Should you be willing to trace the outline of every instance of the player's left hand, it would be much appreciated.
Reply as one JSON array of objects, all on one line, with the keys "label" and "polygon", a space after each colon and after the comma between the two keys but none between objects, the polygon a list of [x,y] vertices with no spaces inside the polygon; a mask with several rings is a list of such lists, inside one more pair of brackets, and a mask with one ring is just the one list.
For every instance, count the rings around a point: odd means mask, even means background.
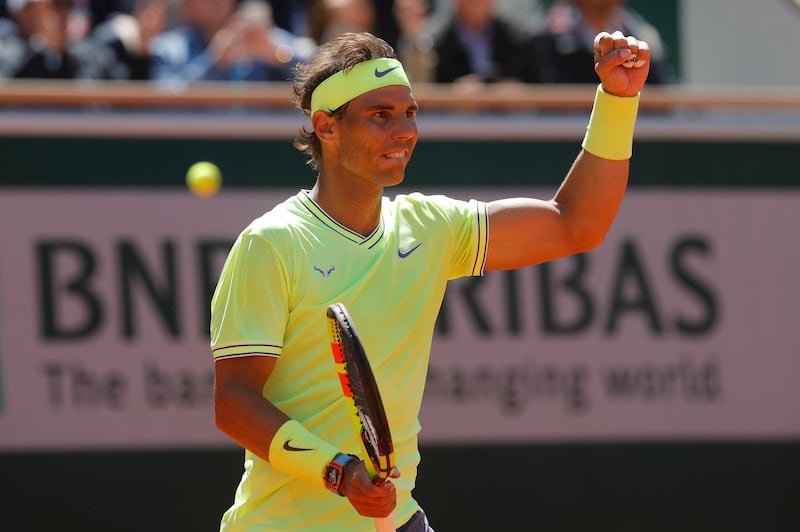
[{"label": "player's left hand", "polygon": [[594,52],[595,70],[599,77],[605,91],[610,94],[618,96],[634,96],[640,92],[643,87],[650,69],[650,51],[648,43],[631,36],[625,36],[621,31],[616,31],[612,34],[605,32],[598,33],[594,41]]},{"label": "player's left hand", "polygon": [[[353,460],[345,466],[342,488],[342,493],[359,513],[366,517],[378,518],[388,516],[394,509],[396,505],[396,489],[392,482],[388,481],[382,484],[375,484],[367,471],[364,462],[360,460]],[[391,478],[399,478],[399,472],[395,469]]]}]

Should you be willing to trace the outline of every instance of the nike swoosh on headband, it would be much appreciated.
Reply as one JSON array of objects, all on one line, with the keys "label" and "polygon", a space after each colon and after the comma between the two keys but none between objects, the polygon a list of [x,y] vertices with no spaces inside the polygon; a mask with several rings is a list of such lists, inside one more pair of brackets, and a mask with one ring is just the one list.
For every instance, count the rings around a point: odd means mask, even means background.
[{"label": "nike swoosh on headband", "polygon": [[374,71],[374,75],[379,78],[383,77],[389,73],[400,67],[396,66],[383,71],[378,70],[377,66]]}]

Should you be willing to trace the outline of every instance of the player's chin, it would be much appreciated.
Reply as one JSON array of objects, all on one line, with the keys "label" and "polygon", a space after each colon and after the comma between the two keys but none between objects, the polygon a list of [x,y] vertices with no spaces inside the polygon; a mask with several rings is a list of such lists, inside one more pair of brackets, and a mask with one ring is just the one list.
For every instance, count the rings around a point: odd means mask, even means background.
[{"label": "player's chin", "polygon": [[382,172],[384,181],[387,185],[392,184],[399,184],[404,180],[406,168],[409,159],[384,159],[382,164],[383,170]]},{"label": "player's chin", "polygon": [[404,180],[405,176],[404,172],[397,174],[385,175],[383,181],[384,186],[393,186],[401,184]]}]

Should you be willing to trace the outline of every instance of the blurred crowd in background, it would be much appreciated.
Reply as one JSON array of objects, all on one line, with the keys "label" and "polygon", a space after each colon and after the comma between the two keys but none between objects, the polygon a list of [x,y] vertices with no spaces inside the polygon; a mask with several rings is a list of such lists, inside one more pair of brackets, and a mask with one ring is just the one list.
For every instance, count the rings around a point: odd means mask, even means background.
[{"label": "blurred crowd in background", "polygon": [[293,66],[313,55],[316,47],[344,32],[369,30],[394,46],[412,81],[444,83],[594,83],[592,41],[597,32],[618,30],[649,42],[653,55],[649,84],[674,83],[657,28],[626,6],[624,0],[556,0],[545,4],[536,0],[0,0],[0,78],[143,80],[174,82],[223,81],[285,81],[291,78]]}]

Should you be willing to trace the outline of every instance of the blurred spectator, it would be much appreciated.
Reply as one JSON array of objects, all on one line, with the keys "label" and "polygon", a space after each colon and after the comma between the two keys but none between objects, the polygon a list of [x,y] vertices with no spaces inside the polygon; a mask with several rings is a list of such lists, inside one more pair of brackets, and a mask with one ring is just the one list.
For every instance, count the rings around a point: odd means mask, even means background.
[{"label": "blurred spectator", "polygon": [[[306,4],[307,28],[307,34],[319,43],[326,42],[345,32],[370,32],[384,40],[396,49],[402,36],[402,29],[397,19],[397,5],[404,2],[396,0],[294,0]],[[432,0],[424,0],[428,5]]]},{"label": "blurred spectator", "polygon": [[308,36],[307,9],[307,5],[308,0],[268,0],[272,10],[272,14],[275,25],[295,35],[304,36]]},{"label": "blurred spectator", "polygon": [[117,79],[125,77],[125,71],[120,68],[116,54],[107,44],[85,34],[88,27],[79,17],[75,17],[72,0],[7,0],[7,6],[16,26],[16,34],[4,38],[0,51],[0,78],[81,79]]},{"label": "blurred spectator", "polygon": [[85,0],[89,19],[90,27],[94,28],[110,19],[115,15],[120,14],[133,14],[135,4],[137,0]]},{"label": "blurred spectator", "polygon": [[[496,0],[495,5],[495,14],[507,20],[514,20],[517,25],[521,25],[531,29],[540,23],[542,16],[541,0]],[[439,21],[447,19],[452,16],[454,0],[429,0],[431,5],[431,10],[432,16],[435,20]]]},{"label": "blurred spectator", "polygon": [[645,21],[641,16],[624,6],[625,0],[558,0],[547,13],[543,28],[536,32],[526,45],[526,59],[523,80],[529,82],[554,83],[597,83],[598,79],[593,66],[593,39],[596,34],[603,31],[611,33],[616,30],[648,42],[651,52],[651,66],[647,84],[661,84],[670,82],[672,78],[664,58],[664,49],[657,29]]},{"label": "blurred spectator", "polygon": [[3,41],[9,37],[15,35],[17,32],[17,28],[8,11],[5,4],[5,0],[0,0],[0,47],[2,47]]},{"label": "blurred spectator", "polygon": [[397,46],[399,35],[399,27],[396,18],[395,7],[399,0],[372,0],[375,13],[375,18],[372,33],[384,40],[393,47]]},{"label": "blurred spectator", "polygon": [[310,0],[308,4],[309,14],[309,35],[318,45],[332,40],[343,33],[352,32],[375,32],[376,13],[373,0]]},{"label": "blurred spectator", "polygon": [[93,37],[105,43],[115,51],[120,69],[124,68],[126,72],[123,78],[138,80],[147,80],[151,78],[152,58],[150,51],[150,45],[155,36],[163,32],[167,24],[169,8],[168,0],[135,0],[131,8],[131,13],[120,11],[114,11],[109,13],[103,22],[96,26],[93,32]]},{"label": "blurred spectator", "polygon": [[159,81],[280,81],[288,79],[295,64],[308,58],[314,50],[314,45],[310,40],[298,37],[274,25],[270,5],[262,0],[245,0],[237,7],[237,0],[179,0],[179,14],[184,24],[155,37],[151,45],[153,60],[152,79]]},{"label": "blurred spectator", "polygon": [[522,46],[526,35],[523,26],[499,16],[495,9],[495,0],[453,0],[453,13],[442,28],[434,31],[434,48],[436,56],[433,79],[438,82],[475,81],[486,82],[518,80],[522,67]]},{"label": "blurred spectator", "polygon": [[394,0],[393,11],[399,32],[395,46],[398,57],[403,63],[406,73],[411,81],[424,82],[432,82],[436,63],[436,57],[433,47],[434,43],[430,28],[431,21],[430,14],[430,0]]}]

